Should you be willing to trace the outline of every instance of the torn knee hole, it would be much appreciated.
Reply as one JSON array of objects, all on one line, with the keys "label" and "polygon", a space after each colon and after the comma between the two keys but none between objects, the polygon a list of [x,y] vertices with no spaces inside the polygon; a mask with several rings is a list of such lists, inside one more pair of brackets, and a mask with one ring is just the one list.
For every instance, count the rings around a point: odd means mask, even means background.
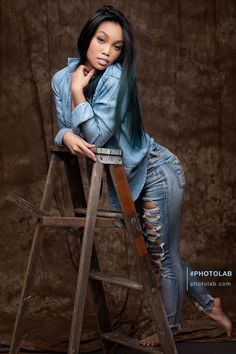
[{"label": "torn knee hole", "polygon": [[146,229],[145,235],[148,237],[151,237],[155,239],[161,236],[161,233],[159,232],[157,232],[152,229]]},{"label": "torn knee hole", "polygon": [[164,255],[164,243],[158,243],[157,241],[157,248],[156,246],[155,254],[158,254],[160,256]]},{"label": "torn knee hole", "polygon": [[157,236],[159,235],[162,228],[161,224],[160,224],[158,219],[154,219],[150,220],[151,219],[145,219],[144,221],[144,225],[143,225],[146,230],[147,234],[157,235]]},{"label": "torn knee hole", "polygon": [[157,223],[158,220],[160,220],[160,215],[158,214],[157,213],[154,217],[153,215],[151,216],[143,215],[143,218],[146,224],[153,224]]},{"label": "torn knee hole", "polygon": [[155,220],[159,220],[160,219],[160,215],[159,210],[160,212],[160,207],[159,205],[152,202],[145,202],[144,206],[143,211],[144,212],[143,217],[146,223],[149,223],[150,221],[155,222]]},{"label": "torn knee hole", "polygon": [[143,200],[143,204],[144,208],[148,210],[151,209],[159,208],[159,207],[158,203],[155,202],[151,200],[152,201],[146,201],[148,200],[144,201]]},{"label": "torn knee hole", "polygon": [[143,210],[144,211],[143,218],[144,222],[143,226],[145,230],[145,234],[147,243],[147,246],[149,250],[151,259],[155,263],[159,263],[163,260],[165,255],[164,252],[164,243],[160,243],[156,240],[161,236],[161,232],[162,226],[159,220],[160,220],[161,216],[160,215],[160,207],[159,205],[154,203],[155,202],[145,202]]},{"label": "torn knee hole", "polygon": [[155,214],[158,214],[160,210],[160,206],[159,205],[152,202],[144,202],[143,211],[144,211],[144,215],[148,217],[152,217],[154,213]]},{"label": "torn knee hole", "polygon": [[156,240],[155,244],[152,245],[152,248],[151,257],[153,261],[159,261],[159,262],[163,260],[165,255],[164,248],[164,243],[158,243]]}]

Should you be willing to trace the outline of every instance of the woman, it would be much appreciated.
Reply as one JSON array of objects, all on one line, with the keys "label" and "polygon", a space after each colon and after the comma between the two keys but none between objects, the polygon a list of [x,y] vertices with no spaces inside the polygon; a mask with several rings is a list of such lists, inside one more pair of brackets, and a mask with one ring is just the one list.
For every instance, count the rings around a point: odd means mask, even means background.
[{"label": "woman", "polygon": [[[149,135],[144,132],[136,85],[136,56],[132,31],[129,23],[122,13],[110,6],[105,6],[94,14],[88,21],[82,30],[78,40],[78,47],[80,58],[69,59],[68,66],[56,73],[51,81],[54,94],[59,124],[59,130],[55,138],[56,144],[65,144],[72,154],[82,154],[95,162],[96,158],[92,150],[94,146],[120,148],[123,152],[123,161],[133,198],[142,200],[144,227],[144,234],[153,265],[161,275],[162,291],[165,308],[171,331],[175,335],[179,327],[181,317],[183,296],[187,289],[198,308],[224,328],[228,336],[231,336],[232,328],[231,321],[224,312],[219,298],[214,298],[210,295],[205,287],[189,287],[186,283],[186,276],[187,266],[191,270],[179,257],[179,244],[181,217],[181,206],[185,182],[183,170],[177,157],[166,148],[156,143]],[[159,343],[158,333],[154,333],[140,341],[141,345],[153,346]],[[119,207],[111,184],[109,184],[109,192],[113,208]]]}]

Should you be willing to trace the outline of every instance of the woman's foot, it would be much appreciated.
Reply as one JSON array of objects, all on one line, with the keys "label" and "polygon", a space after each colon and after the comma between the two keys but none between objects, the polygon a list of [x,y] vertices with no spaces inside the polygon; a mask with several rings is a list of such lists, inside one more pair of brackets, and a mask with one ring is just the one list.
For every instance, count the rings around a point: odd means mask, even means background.
[{"label": "woman's foot", "polygon": [[228,336],[229,337],[233,336],[232,335],[232,323],[229,317],[225,313],[221,304],[221,300],[219,297],[215,297],[217,298],[214,298],[214,305],[211,311],[204,311],[205,314],[212,319],[216,321],[216,323],[224,329]]},{"label": "woman's foot", "polygon": [[[204,312],[207,316],[215,321],[220,326],[225,330],[229,338],[230,337],[232,336],[232,330],[233,328],[232,323],[229,317],[225,313],[221,304],[221,300],[219,297],[215,297],[217,298],[214,298],[214,305],[211,311],[204,311]],[[158,333],[153,333],[153,334],[140,340],[139,343],[140,344],[144,346],[156,346],[160,344]]]},{"label": "woman's foot", "polygon": [[160,342],[159,338],[158,333],[153,333],[153,334],[147,337],[146,337],[139,341],[139,345],[140,344],[144,346],[156,346],[160,344]]}]

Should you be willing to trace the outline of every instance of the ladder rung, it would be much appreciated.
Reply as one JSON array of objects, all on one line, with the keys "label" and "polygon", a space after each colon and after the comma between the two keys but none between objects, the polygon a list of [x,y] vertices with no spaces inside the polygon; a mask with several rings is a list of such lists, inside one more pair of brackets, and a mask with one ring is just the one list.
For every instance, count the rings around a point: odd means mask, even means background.
[{"label": "ladder rung", "polygon": [[122,277],[116,275],[112,275],[106,274],[99,272],[93,272],[89,274],[90,279],[93,279],[110,283],[126,287],[137,290],[143,290],[143,285],[137,281]]},{"label": "ladder rung", "polygon": [[[52,217],[42,217],[40,218],[42,226],[48,226],[67,227],[84,227],[85,225],[85,217],[56,217],[50,216]],[[111,228],[117,226],[118,224],[119,219],[113,218],[109,219],[100,217],[97,217],[96,222],[96,226],[94,227],[101,228]]]},{"label": "ladder rung", "polygon": [[163,354],[163,352],[155,347],[146,347],[139,344],[139,340],[132,337],[127,336],[117,333],[112,332],[108,332],[106,333],[102,333],[101,336],[103,339],[111,342],[118,343],[125,346],[136,349],[143,352],[157,354]]},{"label": "ladder rung", "polygon": [[[97,210],[97,216],[111,218],[118,218],[123,219],[123,216],[121,212],[117,212],[110,210]],[[74,211],[76,213],[83,214],[81,215],[86,215],[87,208],[75,208]]]}]

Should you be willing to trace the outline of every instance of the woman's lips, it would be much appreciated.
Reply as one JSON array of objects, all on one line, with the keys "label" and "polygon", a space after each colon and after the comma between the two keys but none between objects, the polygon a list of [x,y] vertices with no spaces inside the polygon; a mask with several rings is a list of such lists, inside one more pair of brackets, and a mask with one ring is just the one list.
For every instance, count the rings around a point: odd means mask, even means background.
[{"label": "woman's lips", "polygon": [[97,58],[99,64],[103,66],[107,66],[109,63],[110,62],[106,60],[101,58]]}]

